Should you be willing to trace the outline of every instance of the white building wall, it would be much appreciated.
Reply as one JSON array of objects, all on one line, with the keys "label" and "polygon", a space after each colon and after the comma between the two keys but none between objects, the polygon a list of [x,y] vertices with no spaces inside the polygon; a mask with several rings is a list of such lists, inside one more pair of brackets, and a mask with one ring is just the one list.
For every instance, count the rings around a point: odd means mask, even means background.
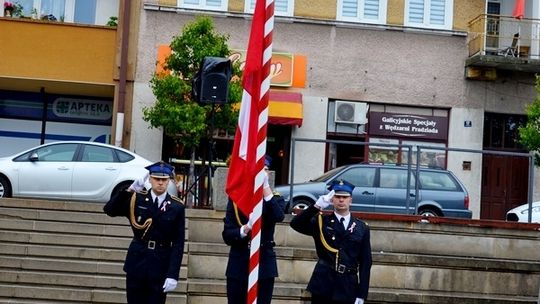
[{"label": "white building wall", "polygon": [[[482,146],[484,114],[483,109],[453,108],[450,114],[448,148],[478,150],[482,150]],[[481,185],[480,181],[482,172],[482,153],[474,153],[450,151],[448,154],[448,169],[455,173],[458,177],[466,186],[469,193],[470,203],[469,208],[473,213],[473,218],[480,218]],[[471,170],[463,170],[463,162],[471,162]],[[470,123],[470,127],[465,125],[465,122]]]},{"label": "white building wall", "polygon": [[[294,167],[294,176],[292,181],[297,182],[307,181],[316,177],[324,173],[325,151],[326,153],[325,144],[321,143],[300,141],[295,141],[295,155],[291,155],[291,160]],[[310,117],[310,119],[304,119],[301,127],[293,129],[292,138],[296,138],[326,140],[326,114],[328,106],[328,98],[322,97],[317,97],[303,96],[303,113],[304,117]]]},{"label": "white building wall", "polygon": [[161,160],[163,132],[161,128],[150,128],[150,124],[142,119],[143,115],[143,108],[151,106],[155,102],[155,98],[148,83],[140,82],[136,82],[134,85],[133,106],[132,123],[132,130],[130,146],[133,151],[142,156],[150,160],[157,161]]}]

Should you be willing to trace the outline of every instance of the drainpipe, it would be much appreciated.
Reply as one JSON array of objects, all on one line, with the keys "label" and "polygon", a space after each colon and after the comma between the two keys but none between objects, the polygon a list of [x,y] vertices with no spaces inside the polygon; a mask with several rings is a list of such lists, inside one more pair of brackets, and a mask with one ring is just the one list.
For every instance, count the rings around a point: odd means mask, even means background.
[{"label": "drainpipe", "polygon": [[129,30],[130,20],[131,0],[124,0],[123,16],[120,20],[122,29],[121,36],[120,66],[119,76],[118,103],[116,118],[115,141],[115,146],[121,147],[123,138],[124,116],[124,112],[126,96],[127,71],[128,59]]}]

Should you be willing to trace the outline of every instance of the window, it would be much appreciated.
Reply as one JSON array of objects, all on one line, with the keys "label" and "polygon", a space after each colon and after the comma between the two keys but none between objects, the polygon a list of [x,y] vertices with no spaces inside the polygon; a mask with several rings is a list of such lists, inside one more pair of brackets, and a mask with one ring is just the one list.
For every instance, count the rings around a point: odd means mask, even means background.
[{"label": "window", "polygon": [[178,6],[183,8],[198,9],[209,10],[222,11],[226,11],[228,7],[228,1],[226,0],[178,0]]},{"label": "window", "polygon": [[460,191],[457,184],[449,174],[442,172],[426,172],[420,171],[420,181],[422,189],[427,190],[450,191]]},{"label": "window", "polygon": [[384,24],[386,23],[387,5],[387,0],[338,0],[337,9],[338,7],[337,18],[338,20],[358,22],[367,23]]},{"label": "window", "polygon": [[449,30],[452,29],[453,15],[453,0],[406,0],[405,5],[405,26],[439,29],[445,29]]},{"label": "window", "polygon": [[110,17],[114,16],[118,17],[119,5],[119,0],[16,0],[22,7],[22,16],[53,21],[68,22],[97,25],[106,25]]},{"label": "window", "polygon": [[72,161],[76,151],[78,147],[78,144],[59,144],[57,145],[53,145],[40,148],[35,151],[39,158],[39,161],[48,161],[63,162],[67,162]]},{"label": "window", "polygon": [[[388,188],[407,189],[407,179],[408,171],[400,169],[390,169],[380,168],[380,188]],[[410,188],[414,188],[415,184],[414,175],[411,175],[410,184]]]},{"label": "window", "polygon": [[82,159],[83,162],[114,162],[113,150],[109,148],[97,146],[87,145],[82,146],[84,147]]},{"label": "window", "polygon": [[[294,14],[294,0],[275,0],[274,3],[274,15],[277,16],[293,16]],[[244,5],[246,14],[247,13],[253,14],[255,7],[255,0],[245,0],[245,4]]]},{"label": "window", "polygon": [[338,178],[346,180],[351,183],[357,187],[373,187],[373,182],[375,178],[375,174],[376,168],[353,168],[346,171]]}]

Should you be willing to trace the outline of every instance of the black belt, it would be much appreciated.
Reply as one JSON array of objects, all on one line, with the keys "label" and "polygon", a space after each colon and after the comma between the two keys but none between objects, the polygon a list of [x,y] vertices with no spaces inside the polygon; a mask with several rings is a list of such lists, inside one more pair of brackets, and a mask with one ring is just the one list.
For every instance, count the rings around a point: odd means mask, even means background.
[{"label": "black belt", "polygon": [[333,264],[328,262],[324,260],[319,259],[318,262],[318,263],[322,265],[330,268],[341,274],[347,273],[348,274],[352,273],[356,274],[358,271],[358,267],[349,267],[345,265],[341,264]]},{"label": "black belt", "polygon": [[147,248],[153,250],[157,248],[163,249],[164,248],[171,248],[172,246],[172,242],[165,242],[150,240],[146,240],[134,239],[133,241],[137,243],[142,244]]},{"label": "black belt", "polygon": [[[260,247],[267,248],[272,248],[276,246],[274,245],[276,245],[274,241],[268,241],[260,243]],[[247,245],[248,245],[248,248],[250,248],[251,242],[250,240]]]}]

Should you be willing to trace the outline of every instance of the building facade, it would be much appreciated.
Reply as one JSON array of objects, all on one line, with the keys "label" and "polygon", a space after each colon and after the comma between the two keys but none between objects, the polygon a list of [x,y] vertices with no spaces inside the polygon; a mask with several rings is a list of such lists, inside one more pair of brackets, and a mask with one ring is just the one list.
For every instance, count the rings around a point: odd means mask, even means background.
[{"label": "building facade", "polygon": [[[277,184],[311,179],[336,166],[359,161],[398,162],[417,161],[416,152],[420,146],[419,162],[424,165],[435,165],[451,169],[468,187],[473,218],[503,219],[506,210],[527,200],[527,191],[535,189],[527,184],[529,168],[524,157],[452,151],[451,149],[492,150],[516,153],[526,153],[516,140],[518,126],[525,121],[526,106],[535,99],[535,76],[539,51],[536,22],[540,17],[540,6],[537,1],[525,0],[524,19],[512,18],[515,0],[276,0],[273,51],[303,61],[289,85],[273,85],[274,99],[270,111],[274,121],[268,126],[268,153],[274,158]],[[147,158],[155,160],[175,155],[165,153],[168,143],[161,130],[151,128],[142,118],[142,110],[156,101],[148,83],[156,69],[160,47],[168,45],[184,26],[200,15],[212,15],[218,32],[230,35],[229,46],[235,50],[246,50],[255,0],[151,0],[119,2],[119,28],[63,25],[62,33],[73,31],[73,36],[52,41],[53,49],[36,38],[40,32],[0,36],[2,56],[9,63],[0,67],[0,88],[5,100],[35,99],[35,105],[54,104],[78,106],[70,100],[45,99],[40,93],[83,96],[92,109],[114,109],[99,123],[87,118],[101,115],[78,111],[77,121],[110,128],[105,141],[126,147]],[[13,117],[12,112],[1,111],[0,126],[12,134],[25,130],[10,130],[14,123],[31,123],[41,139],[47,138],[46,120],[35,117]],[[4,17],[0,29],[4,33],[14,33],[28,25],[58,29],[59,24],[41,23]],[[64,0],[64,20],[84,20],[72,8],[78,8],[76,0]],[[225,135],[218,145],[220,161],[225,159],[232,144],[231,136]],[[10,97],[13,91],[34,93],[34,97]],[[103,132],[92,135],[89,128],[84,128],[84,135],[95,141]],[[294,108],[279,107],[280,101],[295,104]],[[103,0],[95,0],[95,12],[104,5]],[[78,44],[75,51],[64,46]],[[98,30],[99,40],[90,35]],[[33,5],[49,1],[30,1]],[[22,57],[24,64],[16,64]]]},{"label": "building facade", "polygon": [[[487,154],[451,151],[451,149],[496,150],[526,153],[515,141],[516,126],[524,122],[525,108],[535,97],[535,80],[533,72],[499,66],[487,68],[481,64],[467,62],[475,55],[488,56],[485,42],[479,52],[472,54],[470,40],[479,35],[487,35],[488,20],[484,20],[484,29],[476,33],[472,27],[476,18],[484,18],[495,9],[500,18],[497,39],[489,42],[496,49],[502,49],[505,43],[512,42],[502,32],[512,32],[512,20],[504,25],[503,16],[512,16],[513,0],[490,1],[440,0],[423,1],[407,0],[302,1],[283,0],[275,2],[275,19],[273,41],[273,52],[300,54],[306,57],[306,81],[303,87],[288,90],[300,93],[303,107],[301,126],[293,126],[281,130],[282,135],[268,136],[272,142],[286,141],[272,157],[284,157],[283,175],[286,182],[309,180],[336,166],[359,161],[407,162],[409,145],[416,163],[416,147],[421,146],[420,164],[446,167],[458,175],[470,191],[470,206],[475,218],[500,218],[509,207],[526,201],[527,187],[518,187],[513,195],[506,193],[505,202],[497,213],[480,211],[490,209],[481,202],[487,199],[486,191],[494,191],[482,183],[490,171],[485,167]],[[152,158],[157,157],[162,143],[161,131],[149,129],[138,113],[154,101],[148,82],[155,68],[157,45],[166,44],[198,15],[212,15],[218,32],[230,34],[229,46],[234,49],[246,49],[250,26],[254,0],[170,1],[147,1],[142,5],[137,75],[135,79],[132,147]],[[524,174],[512,177],[509,172],[517,168],[515,162],[510,161],[508,166],[500,169],[507,173],[506,181],[526,182],[528,167],[525,157]],[[525,18],[540,18],[540,9],[534,1],[526,1]],[[536,40],[529,38],[530,55]],[[508,138],[504,145],[497,141],[498,137]],[[496,139],[486,140],[487,130]],[[318,142],[298,141],[290,139],[312,139]],[[278,126],[269,125],[269,134]]]}]

